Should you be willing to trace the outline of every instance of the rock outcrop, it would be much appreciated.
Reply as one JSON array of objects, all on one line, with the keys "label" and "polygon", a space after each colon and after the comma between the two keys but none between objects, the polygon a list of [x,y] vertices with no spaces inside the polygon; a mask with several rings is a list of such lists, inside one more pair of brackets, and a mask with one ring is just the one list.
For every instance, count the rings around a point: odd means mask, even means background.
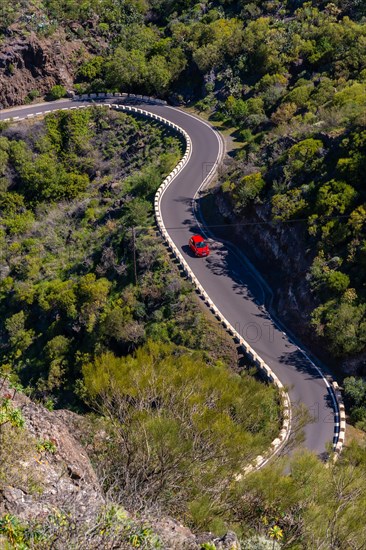
[{"label": "rock outcrop", "polygon": [[59,30],[50,38],[41,38],[33,32],[26,36],[16,33],[6,39],[0,46],[0,105],[4,108],[25,103],[30,94],[37,92],[39,96],[45,95],[56,84],[64,85],[67,89],[72,88],[76,66],[75,60],[80,59],[80,51],[85,51],[85,47],[81,41],[77,39],[71,41],[67,40],[63,30]]},{"label": "rock outcrop", "polygon": [[[12,400],[15,407],[20,407],[26,424],[24,437],[34,438],[35,446],[34,452],[26,458],[22,457],[20,467],[26,472],[31,472],[39,481],[39,489],[35,491],[29,491],[25,482],[20,488],[2,483],[0,495],[0,515],[10,513],[25,520],[36,519],[42,520],[56,509],[66,509],[71,510],[76,518],[80,516],[86,521],[94,516],[105,503],[102,490],[89,459],[84,449],[74,438],[65,424],[58,416],[57,412],[49,411],[44,407],[33,402],[23,394],[17,392]],[[43,442],[51,442],[53,452],[38,452],[36,447],[37,441],[40,447]],[[7,393],[12,395],[13,391],[4,387],[0,395],[3,396]]]}]

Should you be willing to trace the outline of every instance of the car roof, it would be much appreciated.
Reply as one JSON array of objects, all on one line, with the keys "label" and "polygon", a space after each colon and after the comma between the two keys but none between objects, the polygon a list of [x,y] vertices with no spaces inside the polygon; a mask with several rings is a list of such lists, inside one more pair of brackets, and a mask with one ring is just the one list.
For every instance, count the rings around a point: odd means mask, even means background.
[{"label": "car roof", "polygon": [[193,237],[192,235],[192,240],[195,242],[199,242],[204,241],[204,238],[202,236],[198,235],[194,235]]}]

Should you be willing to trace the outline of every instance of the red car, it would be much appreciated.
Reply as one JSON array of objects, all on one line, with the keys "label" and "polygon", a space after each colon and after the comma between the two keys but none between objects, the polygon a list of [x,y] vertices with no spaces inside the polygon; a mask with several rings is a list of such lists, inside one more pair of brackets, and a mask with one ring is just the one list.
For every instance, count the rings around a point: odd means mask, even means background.
[{"label": "red car", "polygon": [[204,257],[209,255],[210,251],[209,247],[201,235],[195,235],[190,238],[189,242],[189,246],[190,248],[196,256],[200,257]]}]

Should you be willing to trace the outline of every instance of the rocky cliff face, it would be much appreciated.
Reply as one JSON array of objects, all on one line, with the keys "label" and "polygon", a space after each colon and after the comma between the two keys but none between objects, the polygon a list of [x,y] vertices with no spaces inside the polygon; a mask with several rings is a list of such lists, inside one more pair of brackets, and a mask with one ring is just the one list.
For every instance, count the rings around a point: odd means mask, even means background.
[{"label": "rocky cliff face", "polygon": [[71,41],[66,39],[65,32],[61,29],[50,38],[40,38],[33,32],[26,36],[22,34],[14,33],[5,39],[0,46],[0,103],[3,108],[23,104],[27,99],[28,95],[36,90],[40,96],[44,95],[56,84],[64,85],[67,89],[72,87],[77,61],[85,50],[83,43],[77,39]]},{"label": "rocky cliff face", "polygon": [[223,219],[230,220],[231,228],[222,236],[231,239],[239,246],[258,269],[263,274],[273,293],[272,297],[268,297],[266,307],[291,329],[293,333],[317,355],[322,358],[322,344],[317,339],[310,325],[311,312],[318,305],[311,291],[307,276],[314,257],[314,251],[308,249],[305,255],[300,244],[304,239],[303,232],[307,230],[301,225],[295,227],[283,225],[269,225],[265,222],[271,217],[267,205],[257,205],[247,216],[245,221],[251,224],[249,229],[241,225],[240,220],[234,214],[231,206],[220,191],[214,195],[215,205]]},{"label": "rocky cliff face", "polygon": [[[229,228],[215,229],[216,234],[235,242],[262,274],[272,290],[272,296],[268,296],[266,308],[278,319],[319,359],[330,367],[337,368],[346,375],[365,372],[366,352],[341,360],[330,353],[331,344],[324,339],[318,338],[311,324],[311,314],[319,304],[316,298],[316,294],[312,292],[308,277],[317,250],[311,247],[306,248],[307,230],[305,224],[268,224],[267,220],[271,218],[269,206],[265,204],[256,204],[254,208],[248,210],[244,221],[250,225],[246,227],[241,224],[243,220],[235,216],[231,205],[223,193],[217,190],[213,197],[214,204],[223,220],[231,222]],[[210,210],[206,207],[207,215],[210,216]],[[212,223],[217,225],[217,218]]]}]

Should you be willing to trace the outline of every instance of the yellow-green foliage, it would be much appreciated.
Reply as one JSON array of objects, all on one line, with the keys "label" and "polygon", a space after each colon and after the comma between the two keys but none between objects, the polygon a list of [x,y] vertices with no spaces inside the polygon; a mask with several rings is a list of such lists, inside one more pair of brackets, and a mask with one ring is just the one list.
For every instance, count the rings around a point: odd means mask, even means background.
[{"label": "yellow-green foliage", "polygon": [[242,506],[237,515],[237,520],[250,523],[256,518],[262,525],[261,531],[270,535],[276,525],[282,530],[282,540],[286,546],[308,550],[315,548],[331,548],[336,544],[341,549],[364,544],[366,529],[359,513],[364,504],[366,496],[366,482],[365,469],[366,451],[364,446],[358,446],[353,444],[350,449],[346,450],[342,459],[335,464],[330,463],[326,468],[312,453],[302,452],[293,457],[284,474],[282,463],[276,464],[244,479],[241,487],[236,489],[237,497],[242,496]]},{"label": "yellow-green foliage", "polygon": [[237,185],[231,188],[231,193],[234,200],[236,204],[236,209],[239,210],[245,208],[249,202],[255,199],[259,196],[265,185],[263,178],[260,172],[255,172],[255,173],[244,176]]},{"label": "yellow-green foliage", "polygon": [[226,484],[270,442],[276,431],[278,411],[275,390],[267,388],[246,374],[239,376],[221,365],[208,365],[198,352],[192,353],[167,345],[150,342],[132,356],[119,359],[110,353],[97,357],[93,363],[85,364],[83,368],[85,390],[89,403],[106,417],[105,429],[110,433],[103,450],[98,452],[103,458],[108,485],[117,481],[129,495],[137,490],[158,499],[163,506],[171,506],[182,511],[194,508],[194,503],[208,492],[217,496],[219,509],[223,504]]}]

